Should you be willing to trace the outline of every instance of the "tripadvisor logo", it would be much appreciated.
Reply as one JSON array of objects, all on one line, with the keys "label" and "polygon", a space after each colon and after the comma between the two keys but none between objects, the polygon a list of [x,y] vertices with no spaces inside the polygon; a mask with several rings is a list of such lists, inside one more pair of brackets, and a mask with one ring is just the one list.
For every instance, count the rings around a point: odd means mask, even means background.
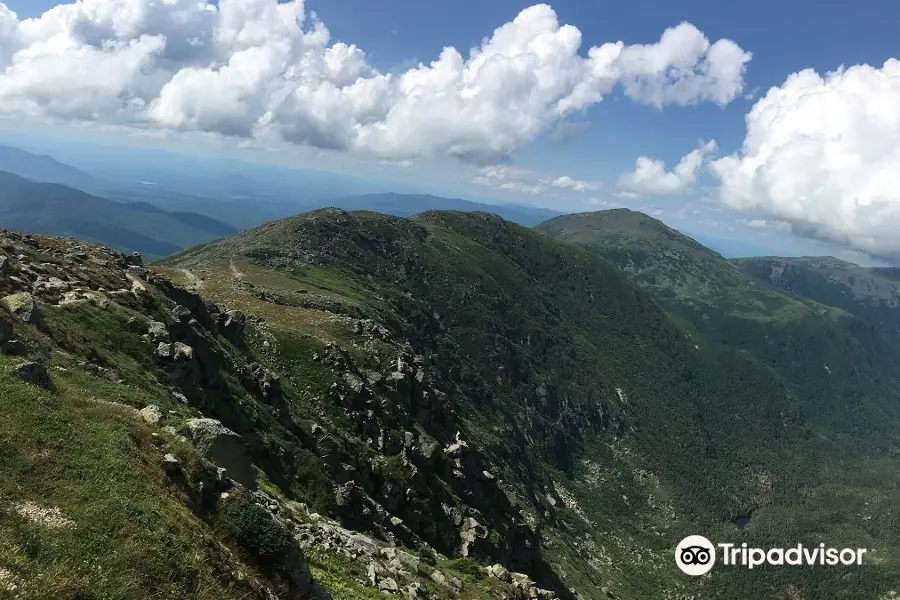
[{"label": "tripadvisor logo", "polygon": [[719,543],[715,545],[703,536],[692,535],[683,539],[676,548],[675,555],[676,564],[682,572],[692,576],[699,576],[708,573],[716,563],[718,553],[722,566],[739,567],[753,569],[764,565],[785,566],[813,566],[862,565],[863,555],[867,553],[867,549],[839,548],[828,547],[823,543],[813,547],[806,547],[801,544],[788,548],[774,548],[766,549],[751,547],[746,543],[738,545],[730,543]]}]

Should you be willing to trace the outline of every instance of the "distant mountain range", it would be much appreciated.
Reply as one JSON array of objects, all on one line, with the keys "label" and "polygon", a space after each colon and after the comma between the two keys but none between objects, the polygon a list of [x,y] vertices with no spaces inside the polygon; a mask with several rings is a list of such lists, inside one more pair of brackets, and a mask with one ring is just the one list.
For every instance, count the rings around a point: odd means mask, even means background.
[{"label": "distant mountain range", "polygon": [[[495,205],[429,195],[388,193],[339,196],[353,187],[338,185],[339,176],[266,165],[246,165],[241,169],[235,167],[236,161],[229,160],[219,163],[186,157],[184,164],[170,165],[153,175],[153,167],[132,165],[110,170],[118,175],[145,176],[154,181],[125,181],[97,177],[51,157],[8,146],[0,147],[0,225],[48,234],[80,237],[122,249],[140,251],[152,257],[159,257],[199,243],[271,220],[326,206],[355,210],[369,210],[403,217],[433,209],[493,212],[508,220],[530,227],[562,213],[546,209],[516,205]],[[309,195],[295,193],[305,185]]]},{"label": "distant mountain range", "polygon": [[0,171],[15,174],[25,178],[46,183],[56,183],[79,188],[93,188],[103,185],[101,180],[69,165],[61,162],[50,156],[35,154],[10,146],[0,145]]},{"label": "distant mountain range", "polygon": [[[75,237],[108,245],[122,250],[141,252],[149,258],[164,256],[184,248],[235,232],[236,228],[206,216],[189,212],[167,212],[147,203],[123,203],[97,197],[77,189],[56,183],[36,182],[11,173],[0,171],[0,226],[39,233]],[[65,173],[66,169],[58,169],[55,173]]]}]

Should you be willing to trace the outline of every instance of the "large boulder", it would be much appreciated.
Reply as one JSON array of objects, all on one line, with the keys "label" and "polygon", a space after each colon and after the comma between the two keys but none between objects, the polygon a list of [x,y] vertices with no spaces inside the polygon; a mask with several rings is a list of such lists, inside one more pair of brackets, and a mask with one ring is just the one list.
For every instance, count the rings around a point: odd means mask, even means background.
[{"label": "large boulder", "polygon": [[7,296],[0,300],[0,304],[15,317],[24,322],[35,324],[40,322],[40,312],[33,296],[29,293],[23,292]]},{"label": "large boulder", "polygon": [[250,489],[255,489],[257,484],[251,456],[245,440],[238,434],[224,426],[220,421],[208,418],[190,419],[186,424],[185,436],[189,438],[204,457],[211,462],[226,470],[228,477]]},{"label": "large boulder", "polygon": [[44,365],[40,363],[32,362],[28,362],[18,365],[13,368],[13,373],[19,378],[28,383],[42,387],[42,388],[49,389],[53,387],[53,383]]},{"label": "large boulder", "polygon": [[169,333],[164,323],[156,321],[150,321],[147,326],[147,333],[153,343],[168,342],[170,341]]}]

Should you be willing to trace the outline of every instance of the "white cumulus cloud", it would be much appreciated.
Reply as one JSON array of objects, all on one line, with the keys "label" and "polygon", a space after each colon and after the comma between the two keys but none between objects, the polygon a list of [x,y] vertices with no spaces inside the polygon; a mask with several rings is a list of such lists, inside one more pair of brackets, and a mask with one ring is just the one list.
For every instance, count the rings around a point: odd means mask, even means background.
[{"label": "white cumulus cloud", "polygon": [[565,175],[554,178],[545,178],[542,182],[553,187],[571,190],[578,192],[595,191],[599,189],[600,185],[590,181],[574,179],[566,175]]},{"label": "white cumulus cloud", "polygon": [[697,173],[709,155],[717,150],[716,142],[711,140],[685,155],[671,171],[666,170],[664,161],[644,156],[639,156],[636,161],[635,169],[621,175],[618,181],[617,186],[625,197],[632,197],[638,195],[674,196],[683,194],[691,190],[696,182]]},{"label": "white cumulus cloud", "polygon": [[728,39],[713,41],[687,22],[666,30],[656,43],[631,45],[616,41],[582,50],[582,34],[576,27],[560,24],[551,6],[540,4],[525,9],[468,53],[448,46],[430,63],[384,73],[371,67],[363,50],[352,44],[332,43],[327,27],[306,12],[303,0],[218,0],[86,0],[56,6],[35,19],[20,19],[0,1],[0,116],[95,122],[108,125],[204,132],[249,139],[279,139],[324,149],[364,151],[389,160],[453,157],[483,164],[496,163],[544,131],[598,102],[619,86],[635,102],[656,106],[709,102],[724,105],[743,93],[743,74],[750,55]]},{"label": "white cumulus cloud", "polygon": [[774,87],[756,103],[746,118],[747,134],[740,152],[713,161],[710,168],[720,181],[720,200],[734,209],[789,223],[794,232],[895,261],[900,260],[900,87],[900,61],[890,58],[881,68],[865,65],[842,68],[822,76],[811,70],[794,73],[780,86]]}]

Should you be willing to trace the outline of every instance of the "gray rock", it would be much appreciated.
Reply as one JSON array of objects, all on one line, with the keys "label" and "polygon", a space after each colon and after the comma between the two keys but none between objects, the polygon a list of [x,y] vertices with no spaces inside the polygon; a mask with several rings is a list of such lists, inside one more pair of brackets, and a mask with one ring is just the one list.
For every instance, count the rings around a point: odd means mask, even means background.
[{"label": "gray rock", "polygon": [[190,346],[187,345],[180,342],[175,342],[173,345],[173,355],[176,360],[191,360],[194,356],[194,349]]},{"label": "gray rock", "polygon": [[358,393],[362,392],[364,385],[363,381],[354,374],[349,372],[344,374],[344,379],[348,386],[353,392]]},{"label": "gray rock", "polygon": [[167,342],[170,340],[168,331],[164,323],[156,321],[150,321],[147,327],[147,333],[150,337],[151,341],[155,343],[163,342]]},{"label": "gray rock", "polygon": [[399,591],[399,586],[393,578],[387,577],[388,578],[381,579],[378,583],[378,588],[381,590],[391,592],[395,592]]},{"label": "gray rock", "polygon": [[7,274],[10,269],[10,263],[8,257],[4,255],[0,255],[0,274]]},{"label": "gray rock", "polygon": [[108,308],[110,303],[109,298],[102,294],[90,294],[88,300],[99,308],[104,310]]},{"label": "gray rock", "polygon": [[488,536],[488,532],[487,528],[480,524],[475,518],[469,517],[465,517],[463,521],[460,533],[461,546],[460,551],[461,555],[465,557],[472,555],[475,546],[479,539],[483,539]]},{"label": "gray rock", "polygon": [[151,425],[158,425],[162,418],[162,413],[160,408],[155,405],[148,405],[139,411],[139,416],[146,422]]},{"label": "gray rock", "polygon": [[70,284],[56,277],[51,276],[46,280],[40,280],[36,282],[33,288],[35,292],[39,292],[47,294],[60,294],[70,289]]},{"label": "gray rock", "polygon": [[227,332],[239,334],[245,327],[247,320],[245,314],[239,310],[230,310],[225,312],[223,318],[223,327]]},{"label": "gray rock", "polygon": [[0,302],[13,316],[26,323],[36,324],[40,322],[40,312],[33,296],[29,293],[18,293],[4,297]]},{"label": "gray rock", "polygon": [[509,571],[499,563],[490,566],[486,569],[489,576],[498,580],[506,582],[511,582],[511,576]]},{"label": "gray rock", "polygon": [[180,305],[176,305],[171,312],[173,319],[178,322],[186,323],[190,320],[191,316],[191,311],[184,307]]},{"label": "gray rock", "polygon": [[13,373],[25,382],[39,386],[47,389],[52,388],[53,384],[51,379],[44,365],[39,363],[31,362],[27,362],[19,365],[13,368]]},{"label": "gray rock", "polygon": [[250,489],[256,489],[256,476],[247,444],[241,436],[227,428],[218,420],[206,418],[188,420],[186,427],[186,435],[194,444],[203,456],[216,465],[226,469],[230,478]]},{"label": "gray rock", "polygon": [[157,347],[156,352],[157,357],[161,359],[169,359],[173,357],[173,345],[170,343],[160,342]]},{"label": "gray rock", "polygon": [[157,347],[156,354],[159,358],[176,361],[182,360],[187,361],[191,360],[194,356],[194,352],[192,347],[180,342],[168,343],[160,342]]},{"label": "gray rock", "polygon": [[418,598],[422,598],[426,597],[427,593],[426,589],[421,583],[417,582],[413,582],[408,585],[406,591],[406,597],[411,600],[414,600]]}]

